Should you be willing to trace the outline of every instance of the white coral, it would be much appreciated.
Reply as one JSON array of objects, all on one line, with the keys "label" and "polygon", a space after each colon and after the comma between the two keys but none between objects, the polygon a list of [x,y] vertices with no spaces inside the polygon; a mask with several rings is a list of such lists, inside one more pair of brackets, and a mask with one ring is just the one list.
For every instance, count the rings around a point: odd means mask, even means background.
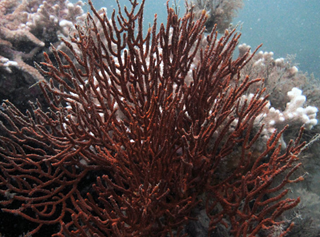
[{"label": "white coral", "polygon": [[286,105],[285,111],[281,111],[272,107],[270,103],[267,104],[264,110],[265,115],[263,121],[266,125],[266,129],[268,129],[270,133],[276,129],[281,129],[287,124],[291,124],[305,125],[306,129],[310,129],[318,123],[316,117],[318,110],[315,106],[308,106],[304,108],[303,106],[306,101],[306,97],[302,94],[302,90],[294,87],[287,94],[290,100]]},{"label": "white coral", "polygon": [[[296,88],[292,88],[287,94],[290,100],[286,105],[286,107],[284,111],[279,110],[272,107],[270,102],[267,103],[260,114],[255,120],[255,126],[259,127],[264,123],[264,128],[261,133],[261,141],[260,145],[265,143],[265,141],[269,139],[272,133],[276,130],[281,131],[287,124],[292,125],[305,126],[306,129],[312,129],[318,122],[316,118],[318,110],[316,107],[312,106],[303,107],[306,101],[306,97],[302,94],[302,90]],[[242,97],[242,100],[246,100],[250,101],[253,95],[252,95]],[[282,143],[283,147],[287,147],[285,142],[282,137],[279,143]],[[264,146],[257,145],[257,149],[264,149]]]}]

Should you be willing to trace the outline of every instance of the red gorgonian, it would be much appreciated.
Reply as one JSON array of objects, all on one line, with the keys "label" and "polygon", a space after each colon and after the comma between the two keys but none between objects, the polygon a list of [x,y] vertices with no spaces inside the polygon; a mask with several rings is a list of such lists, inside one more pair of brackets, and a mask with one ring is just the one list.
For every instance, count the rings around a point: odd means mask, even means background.
[{"label": "red gorgonian", "polygon": [[142,28],[144,1],[138,5],[136,0],[131,0],[132,10],[117,11],[108,21],[105,13],[97,12],[89,1],[93,14],[88,16],[84,26],[76,26],[77,31],[71,38],[71,42],[64,41],[69,51],[60,51],[52,48],[56,60],[52,61],[47,54],[40,72],[51,80],[38,83],[51,107],[43,110],[39,104],[32,104],[32,110],[24,114],[7,101],[2,105],[4,110],[1,114],[7,125],[1,124],[3,134],[0,138],[0,190],[2,211],[19,215],[39,225],[29,233],[33,234],[46,225],[60,225],[54,236],[188,236],[188,223],[196,220],[200,212],[207,216],[206,228],[209,234],[215,231],[217,226],[223,226],[231,236],[268,236],[275,226],[282,226],[281,236],[285,235],[294,225],[279,218],[283,212],[296,206],[300,200],[285,198],[288,190],[284,188],[286,184],[302,180],[302,177],[290,178],[299,166],[298,156],[304,144],[299,144],[299,138],[282,150],[279,141],[282,131],[275,133],[265,142],[263,151],[255,150],[263,126],[255,121],[267,102],[263,87],[246,100],[247,89],[261,79],[240,79],[241,70],[253,55],[248,52],[233,61],[232,55],[240,36],[233,31],[227,32],[219,39],[215,29],[208,35],[204,35],[205,11],[197,21],[189,11],[180,19],[169,6],[167,24],[158,26],[156,19],[144,37]]}]

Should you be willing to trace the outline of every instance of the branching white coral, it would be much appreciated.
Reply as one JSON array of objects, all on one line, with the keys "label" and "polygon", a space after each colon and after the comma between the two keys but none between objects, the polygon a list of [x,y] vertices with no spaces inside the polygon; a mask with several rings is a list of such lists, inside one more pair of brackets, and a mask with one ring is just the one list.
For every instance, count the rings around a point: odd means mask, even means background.
[{"label": "branching white coral", "polygon": [[318,123],[316,117],[318,110],[316,107],[312,106],[302,107],[306,101],[306,97],[302,94],[302,90],[294,87],[287,94],[290,100],[286,105],[285,109],[283,112],[279,110],[272,107],[270,103],[267,104],[264,110],[264,115],[263,121],[266,125],[266,129],[270,132],[272,132],[276,129],[281,129],[287,124],[296,125],[305,125],[306,129],[310,129]]},{"label": "branching white coral", "polygon": [[[261,113],[255,120],[255,127],[260,128],[261,124],[264,124],[264,127],[261,133],[261,137],[263,141],[261,144],[265,144],[265,141],[269,139],[272,133],[276,130],[281,130],[288,124],[291,126],[295,125],[299,126],[303,126],[309,130],[319,122],[316,118],[318,110],[316,107],[312,106],[303,107],[306,101],[306,97],[302,94],[302,90],[295,87],[287,93],[287,97],[291,100],[287,103],[284,111],[279,110],[272,107],[270,101],[266,104]],[[254,94],[250,94],[247,96],[243,96],[242,99],[244,101],[249,101],[253,98]],[[282,138],[281,142],[283,147],[287,147],[285,142]],[[264,149],[258,145],[257,150]]]}]

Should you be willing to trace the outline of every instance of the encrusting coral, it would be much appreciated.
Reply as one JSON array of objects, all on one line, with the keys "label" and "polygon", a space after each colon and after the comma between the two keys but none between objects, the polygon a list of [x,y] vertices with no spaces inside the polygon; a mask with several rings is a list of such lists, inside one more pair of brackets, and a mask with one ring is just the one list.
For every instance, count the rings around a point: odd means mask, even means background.
[{"label": "encrusting coral", "polygon": [[[206,234],[224,232],[231,236],[284,236],[294,228],[293,220],[283,218],[283,213],[297,206],[301,198],[289,198],[287,185],[302,181],[304,177],[297,172],[301,164],[298,157],[306,144],[300,141],[302,128],[295,140],[288,141],[283,147],[281,140],[287,125],[277,130],[269,128],[278,122],[271,122],[270,107],[262,79],[243,75],[242,70],[246,69],[256,55],[248,49],[233,61],[232,57],[240,36],[233,31],[228,31],[219,39],[215,27],[209,35],[204,35],[207,14],[203,11],[196,21],[192,9],[180,19],[173,10],[168,7],[167,24],[158,26],[156,19],[145,36],[142,28],[144,1],[139,5],[133,0],[131,9],[120,10],[109,20],[104,11],[96,11],[89,0],[94,17],[89,14],[83,24],[78,26],[70,41],[63,39],[64,45],[63,50],[52,47],[55,62],[45,53],[45,62],[37,68],[49,81],[41,80],[39,84],[50,107],[46,109],[36,102],[25,115],[7,100],[3,104],[0,113],[7,124],[1,123],[0,127],[4,135],[0,136],[0,194],[4,200],[0,203],[3,212],[19,215],[37,226],[27,234],[32,235],[49,225],[56,225],[53,236],[181,236],[192,235],[192,224],[203,225]],[[299,124],[316,125],[316,108],[303,108],[302,94],[299,89],[293,89],[289,94],[291,101],[281,114],[294,114]],[[264,128],[268,130],[267,139],[262,139]],[[295,121],[288,115],[288,123]]]}]

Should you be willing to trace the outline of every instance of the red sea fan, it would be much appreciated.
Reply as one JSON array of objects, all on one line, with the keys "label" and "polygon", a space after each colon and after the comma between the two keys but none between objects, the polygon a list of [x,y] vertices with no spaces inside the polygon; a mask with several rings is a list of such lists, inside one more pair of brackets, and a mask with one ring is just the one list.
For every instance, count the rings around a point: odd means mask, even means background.
[{"label": "red sea fan", "polygon": [[[210,220],[206,226],[208,233],[215,231],[217,226],[225,226],[233,236],[254,236],[268,232],[280,225],[284,226],[282,236],[293,226],[279,219],[284,211],[297,205],[299,200],[283,199],[287,192],[284,188],[286,184],[302,180],[302,178],[291,179],[292,174],[299,166],[297,159],[303,145],[292,141],[283,152],[279,143],[281,132],[270,137],[262,153],[254,149],[260,135],[262,124],[256,128],[255,120],[267,102],[267,97],[262,97],[263,89],[258,91],[247,101],[243,97],[250,86],[260,80],[247,78],[240,82],[240,71],[252,56],[249,52],[233,61],[232,54],[238,43],[239,35],[228,31],[219,40],[214,30],[209,36],[204,36],[205,11],[196,22],[191,11],[180,19],[169,7],[167,24],[157,27],[157,19],[144,37],[142,23],[144,0],[139,7],[136,1],[131,1],[132,9],[113,13],[111,20],[96,11],[89,0],[93,15],[88,14],[85,27],[77,26],[78,33],[71,37],[71,42],[64,41],[71,52],[66,53],[53,48],[54,62],[46,55],[46,62],[40,70],[50,81],[41,81],[40,85],[50,105],[49,110],[43,110],[38,103],[25,116],[9,102],[5,102],[1,113],[8,125],[0,125],[7,136],[1,136],[0,156],[0,194],[6,200],[1,202],[2,211],[19,215],[39,225],[29,234],[34,234],[45,225],[59,224],[60,228],[54,236],[184,236],[190,234],[187,229],[189,223],[197,218],[196,209],[203,209]],[[282,179],[277,183],[273,182],[278,178]]]}]

